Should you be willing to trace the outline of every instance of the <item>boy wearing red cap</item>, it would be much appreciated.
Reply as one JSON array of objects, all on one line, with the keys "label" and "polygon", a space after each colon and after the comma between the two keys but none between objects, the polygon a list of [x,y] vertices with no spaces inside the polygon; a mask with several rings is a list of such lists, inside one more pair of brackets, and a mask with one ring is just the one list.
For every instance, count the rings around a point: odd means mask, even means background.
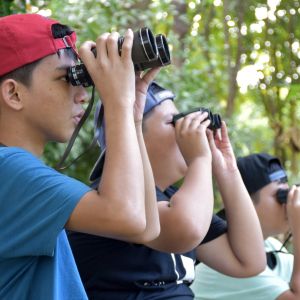
[{"label": "boy wearing red cap", "polygon": [[[300,188],[292,187],[289,193],[286,173],[278,158],[265,153],[258,153],[242,157],[237,160],[239,169],[246,187],[252,199],[259,218],[265,241],[265,250],[267,258],[267,265],[264,271],[256,276],[241,279],[227,276],[216,271],[201,263],[196,268],[196,279],[192,286],[195,295],[195,299],[202,300],[214,299],[225,300],[251,300],[255,299],[268,300],[293,300],[300,299],[300,265],[299,261],[300,253],[300,205]],[[279,234],[284,234],[290,231],[293,237],[292,243],[294,250],[294,255],[288,252],[285,247],[275,236]]]},{"label": "boy wearing red cap", "polygon": [[[118,33],[106,33],[100,36],[96,42],[85,42],[79,50],[80,56],[87,68],[106,108],[107,161],[101,184],[97,191],[76,180],[63,175],[45,165],[40,159],[47,141],[67,142],[83,114],[82,104],[87,100],[87,93],[82,86],[71,86],[66,71],[75,64],[78,58],[75,46],[76,38],[75,33],[66,26],[55,21],[36,14],[20,14],[0,18],[0,185],[0,300],[23,299],[87,299],[66,236],[64,228],[87,233],[120,239],[133,242],[142,242],[156,237],[159,231],[159,224],[156,203],[153,179],[144,147],[139,120],[140,115],[132,113],[135,100],[135,80],[137,80],[137,97],[142,104],[147,88],[147,83],[152,80],[157,71],[150,71],[142,78],[136,78],[131,57],[133,34],[130,29],[126,32],[121,55],[119,55],[117,43]],[[91,51],[92,47],[97,47],[97,59]],[[152,222],[145,222],[150,211]]]}]

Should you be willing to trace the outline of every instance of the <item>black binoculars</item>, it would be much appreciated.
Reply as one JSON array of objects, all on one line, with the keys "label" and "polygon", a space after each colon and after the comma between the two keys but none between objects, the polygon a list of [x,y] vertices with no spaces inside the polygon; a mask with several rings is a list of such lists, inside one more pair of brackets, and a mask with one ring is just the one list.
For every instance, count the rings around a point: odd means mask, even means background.
[{"label": "black binoculars", "polygon": [[173,115],[172,124],[175,125],[176,121],[181,118],[191,113],[200,111],[209,113],[208,114],[208,116],[206,120],[209,119],[210,121],[210,123],[208,127],[209,129],[214,130],[220,128],[221,128],[222,124],[221,123],[221,116],[218,114],[214,114],[208,109],[203,107],[199,107],[194,109],[193,109],[186,112],[180,113],[174,116]]},{"label": "black binoculars", "polygon": [[[135,71],[142,71],[150,68],[169,65],[171,62],[170,58],[170,54],[168,44],[165,36],[161,34],[154,36],[150,29],[146,27],[144,27],[135,32],[134,33],[133,43],[132,50],[132,58],[134,65]],[[92,80],[84,64],[81,63],[69,68],[68,69],[68,77],[72,85],[77,86],[81,85],[87,87],[94,85]],[[118,50],[120,55],[121,55],[124,38],[122,35],[118,40]],[[96,48],[92,49],[95,56],[97,57]]]},{"label": "black binoculars", "polygon": [[[277,201],[281,204],[287,203],[288,196],[290,189],[290,188],[288,189],[278,189],[276,193],[276,197]],[[296,186],[300,186],[300,184],[296,184]]]}]

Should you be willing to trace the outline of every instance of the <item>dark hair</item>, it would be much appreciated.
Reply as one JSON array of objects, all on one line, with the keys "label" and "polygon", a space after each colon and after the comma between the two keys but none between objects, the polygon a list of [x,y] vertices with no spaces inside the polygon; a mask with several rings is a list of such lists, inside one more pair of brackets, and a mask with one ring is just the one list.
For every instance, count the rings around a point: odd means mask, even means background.
[{"label": "dark hair", "polygon": [[0,84],[5,80],[10,78],[20,82],[26,86],[30,86],[32,77],[32,73],[41,60],[41,59],[34,62],[33,63],[27,64],[12,71],[0,77]]},{"label": "dark hair", "polygon": [[251,194],[250,196],[254,204],[257,205],[260,201],[260,195],[261,189]]},{"label": "dark hair", "polygon": [[[23,84],[28,87],[31,83],[32,78],[32,74],[34,70],[43,58],[41,58],[41,59],[25,65],[14,70],[2,76],[0,76],[0,84],[5,80],[9,78],[13,79]],[[52,30],[52,34],[54,38],[61,38],[67,35],[69,35],[74,32],[71,28],[66,25],[58,24],[53,24],[51,28]],[[76,55],[74,52],[72,48],[65,48],[67,49],[62,49],[57,52],[58,56],[60,56],[60,53],[65,52],[72,58],[76,59]]]},{"label": "dark hair", "polygon": [[63,38],[65,36],[70,35],[74,32],[69,26],[57,23],[55,24],[53,24],[51,28],[53,37],[56,38]]}]

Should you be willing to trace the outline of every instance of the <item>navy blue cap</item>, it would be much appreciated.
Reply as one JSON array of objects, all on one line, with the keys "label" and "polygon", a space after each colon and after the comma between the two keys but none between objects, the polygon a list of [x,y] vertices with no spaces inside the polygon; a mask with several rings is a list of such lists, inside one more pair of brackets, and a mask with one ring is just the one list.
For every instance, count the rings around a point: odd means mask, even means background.
[{"label": "navy blue cap", "polygon": [[[175,94],[171,91],[164,88],[155,82],[153,81],[149,86],[147,91],[146,100],[143,116],[149,113],[152,109],[166,100],[174,100]],[[105,136],[105,126],[104,119],[99,129],[97,128],[97,124],[99,116],[101,105],[99,101],[96,107],[96,111],[94,117],[94,123],[95,133],[97,130],[97,140],[100,147],[103,152],[98,159],[93,168],[90,176],[90,180],[93,181],[97,179],[101,175],[104,163],[105,154],[104,153],[106,147]]]},{"label": "navy blue cap", "polygon": [[144,111],[144,116],[148,113],[155,107],[161,103],[166,100],[171,100],[173,101],[175,97],[175,94],[171,91],[164,88],[155,82],[153,81],[149,86],[147,93],[145,106]]},{"label": "navy blue cap", "polygon": [[278,181],[287,182],[287,175],[278,158],[270,155],[266,153],[257,153],[242,157],[237,159],[237,164],[243,180],[246,187],[249,193],[252,194],[258,191],[265,186],[274,181]]}]

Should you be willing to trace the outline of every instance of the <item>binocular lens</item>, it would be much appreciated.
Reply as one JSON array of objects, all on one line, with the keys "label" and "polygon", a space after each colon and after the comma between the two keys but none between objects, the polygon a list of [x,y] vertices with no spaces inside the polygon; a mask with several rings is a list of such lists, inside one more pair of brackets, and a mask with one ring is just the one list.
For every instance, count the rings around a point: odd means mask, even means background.
[{"label": "binocular lens", "polygon": [[289,189],[278,189],[276,193],[276,197],[277,201],[281,204],[287,203],[287,199],[289,191]]},{"label": "binocular lens", "polygon": [[170,60],[170,54],[168,44],[165,36],[161,34],[160,34],[156,36],[156,41],[158,52],[158,57],[162,66],[169,65],[171,61]]},{"label": "binocular lens", "polygon": [[[134,64],[139,64],[144,62],[151,61],[157,59],[158,55],[158,50],[157,48],[155,39],[150,29],[146,27],[144,27],[135,32],[134,34],[132,50],[132,59]],[[124,37],[120,37],[118,40],[118,47],[119,53],[121,56],[123,41],[124,43]]]},{"label": "binocular lens", "polygon": [[218,114],[212,114],[211,119],[210,117],[211,123],[211,124],[207,127],[213,130],[214,129],[221,128],[222,124],[221,123],[222,119],[221,121],[221,116]]},{"label": "binocular lens", "polygon": [[155,39],[158,52],[158,56],[155,60],[144,62],[139,64],[135,64],[135,70],[137,71],[141,71],[150,68],[169,65],[171,63],[170,58],[170,54],[168,45],[165,36],[161,34],[160,34],[155,37]]},{"label": "binocular lens", "polygon": [[81,85],[85,87],[88,87],[94,84],[84,64],[80,64],[78,65],[73,66],[69,68],[68,68],[67,72],[68,74],[68,78],[70,82],[73,86],[77,86]]},{"label": "binocular lens", "polygon": [[[142,28],[136,33],[135,33],[132,52],[133,63],[138,63],[142,62],[155,60],[158,56],[158,50],[156,44],[155,39],[151,31],[147,28]],[[141,53],[141,58],[140,60],[138,59],[140,55]],[[143,51],[141,51],[141,50],[141,45],[143,49]]]},{"label": "binocular lens", "polygon": [[[287,203],[288,197],[289,191],[290,193],[290,188],[288,189],[278,189],[276,193],[276,197],[277,201],[281,204]],[[295,184],[297,187],[300,186],[300,184]]]}]

